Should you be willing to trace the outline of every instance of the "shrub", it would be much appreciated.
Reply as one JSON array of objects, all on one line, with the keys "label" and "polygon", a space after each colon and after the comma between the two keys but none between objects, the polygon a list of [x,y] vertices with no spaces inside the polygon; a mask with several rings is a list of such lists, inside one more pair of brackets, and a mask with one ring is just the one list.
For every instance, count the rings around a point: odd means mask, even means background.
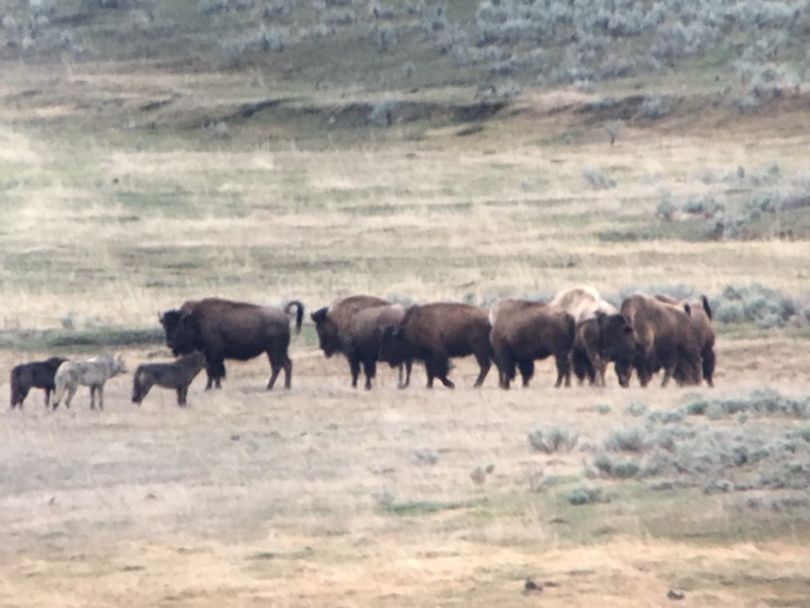
[{"label": "shrub", "polygon": [[614,461],[606,454],[601,454],[595,459],[593,463],[597,470],[606,476],[622,479],[626,479],[638,476],[641,472],[641,468],[639,464],[633,461]]},{"label": "shrub", "polygon": [[636,417],[642,416],[646,413],[648,409],[646,405],[642,403],[638,402],[634,402],[625,407],[624,413]]},{"label": "shrub", "polygon": [[638,110],[637,115],[638,117],[650,120],[656,120],[662,118],[668,114],[669,110],[665,98],[658,96],[645,97],[645,98]]},{"label": "shrub", "polygon": [[570,432],[557,428],[550,428],[548,429],[536,429],[528,434],[528,441],[533,449],[549,454],[559,451],[570,451],[577,443],[578,437],[569,433]]},{"label": "shrub", "polygon": [[618,451],[641,452],[646,448],[646,443],[644,439],[644,432],[640,429],[627,429],[615,431],[610,434],[604,443],[604,447],[609,451]]},{"label": "shrub", "polygon": [[668,191],[662,194],[656,209],[656,216],[665,221],[672,221],[677,210],[677,209],[672,200],[671,194]]},{"label": "shrub", "polygon": [[608,404],[603,403],[596,406],[596,410],[600,415],[604,415],[609,414],[612,410],[611,406]]},{"label": "shrub", "polygon": [[591,187],[598,190],[601,189],[610,189],[616,187],[616,181],[607,176],[599,168],[586,168],[582,174],[584,178]]},{"label": "shrub", "polygon": [[725,288],[721,294],[713,299],[714,318],[720,323],[731,323],[752,322],[765,329],[777,326],[782,327],[797,313],[796,308],[792,301],[775,290],[757,283],[746,285],[731,285]]},{"label": "shrub", "polygon": [[385,127],[389,127],[394,124],[396,117],[396,111],[398,106],[397,102],[390,100],[385,100],[375,104],[369,113],[368,118],[368,123],[375,126]]},{"label": "shrub", "polygon": [[580,486],[570,490],[566,495],[566,498],[570,505],[578,506],[603,502],[609,502],[610,498],[606,496],[600,488],[596,488],[584,486]]}]

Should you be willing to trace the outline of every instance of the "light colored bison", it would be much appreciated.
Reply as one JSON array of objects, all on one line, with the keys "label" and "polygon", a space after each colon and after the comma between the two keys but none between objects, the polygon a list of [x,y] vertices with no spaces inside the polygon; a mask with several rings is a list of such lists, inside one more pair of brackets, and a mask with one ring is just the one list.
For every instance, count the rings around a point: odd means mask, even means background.
[{"label": "light colored bison", "polygon": [[609,358],[605,356],[600,319],[607,315],[616,314],[618,311],[615,306],[603,299],[596,289],[590,286],[581,286],[557,293],[550,304],[566,311],[573,317],[577,326],[574,344],[571,355],[573,370],[580,382],[587,376],[591,384],[605,385],[605,375]]},{"label": "light colored bison", "polygon": [[249,360],[266,352],[271,366],[271,374],[266,389],[272,389],[278,376],[283,368],[285,375],[285,388],[291,388],[292,364],[288,354],[290,339],[290,313],[293,308],[297,308],[296,321],[296,331],[300,332],[304,308],[300,301],[290,301],[283,310],[275,308],[217,298],[207,298],[199,300],[187,301],[179,309],[167,311],[158,317],[165,332],[167,344],[176,356],[201,351],[205,354],[208,375],[206,390],[221,387],[221,380],[226,374],[224,364],[225,359]]},{"label": "light colored bison", "polygon": [[18,407],[22,409],[25,400],[31,388],[42,388],[45,392],[45,406],[48,407],[51,393],[55,388],[54,379],[58,367],[67,360],[59,357],[52,357],[46,360],[26,363],[15,366],[10,372],[11,409]]},{"label": "light colored bison", "polygon": [[570,362],[569,357],[575,335],[575,324],[572,316],[558,307],[525,300],[507,299],[496,304],[490,311],[490,320],[492,327],[490,334],[490,341],[494,354],[494,359],[499,372],[499,384],[501,388],[508,389],[516,374],[516,366],[520,371],[524,387],[528,386],[534,372],[534,361],[554,355],[557,369],[557,378],[554,386],[570,385]]},{"label": "light colored bison", "polygon": [[98,393],[99,401],[99,409],[103,409],[104,403],[104,386],[106,381],[127,371],[124,361],[120,355],[110,355],[106,354],[83,360],[66,361],[60,365],[55,375],[55,385],[53,409],[57,408],[66,392],[65,406],[69,408],[73,397],[80,385],[90,387],[91,409],[95,409],[95,397]]},{"label": "light colored bison", "polygon": [[402,363],[415,359],[423,361],[427,375],[427,387],[432,389],[434,378],[438,378],[446,388],[454,388],[455,384],[448,378],[450,358],[474,355],[480,367],[480,371],[475,383],[476,388],[481,386],[491,366],[492,351],[489,342],[490,323],[486,309],[460,303],[433,303],[424,305],[415,305],[408,308],[402,321],[397,327],[385,329],[379,356],[392,364]]},{"label": "light colored bison", "polygon": [[193,380],[206,365],[205,356],[200,350],[193,353],[179,358],[175,362],[141,364],[137,368],[133,376],[132,402],[139,405],[155,385],[176,390],[178,405],[182,407],[186,405],[188,389]]}]

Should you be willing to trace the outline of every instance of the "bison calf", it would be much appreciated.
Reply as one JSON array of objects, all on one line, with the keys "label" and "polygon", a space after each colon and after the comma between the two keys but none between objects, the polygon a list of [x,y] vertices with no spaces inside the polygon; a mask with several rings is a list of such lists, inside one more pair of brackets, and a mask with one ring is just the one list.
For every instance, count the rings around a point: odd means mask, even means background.
[{"label": "bison calf", "polygon": [[59,357],[52,357],[46,360],[33,362],[17,365],[11,370],[10,377],[11,399],[11,410],[19,406],[21,410],[25,400],[31,388],[39,388],[45,390],[45,406],[49,407],[50,396],[55,387],[55,374],[60,365],[67,360]]},{"label": "bison calf", "polygon": [[574,341],[575,327],[573,318],[565,311],[545,304],[520,300],[508,299],[495,305],[490,314],[492,326],[490,340],[494,353],[495,362],[499,372],[499,384],[501,388],[508,389],[516,374],[516,367],[520,369],[524,387],[528,385],[534,371],[534,361],[554,355],[558,374],[554,387],[570,384],[570,366],[569,355]]},{"label": "bison calf", "polygon": [[152,387],[156,385],[165,388],[175,389],[177,394],[177,404],[182,407],[186,405],[188,389],[193,380],[205,366],[205,357],[203,353],[198,351],[169,363],[158,363],[142,364],[137,367],[133,377],[132,402],[139,405],[147,395]]},{"label": "bison calf", "polygon": [[454,303],[435,303],[424,305],[414,305],[409,308],[398,326],[384,330],[379,358],[393,364],[404,363],[415,358],[424,362],[427,375],[427,387],[432,388],[434,378],[438,378],[445,387],[454,388],[454,384],[448,377],[450,358],[474,355],[480,367],[480,371],[475,383],[476,388],[481,386],[491,366],[492,351],[489,342],[490,325],[487,310],[469,305]]}]

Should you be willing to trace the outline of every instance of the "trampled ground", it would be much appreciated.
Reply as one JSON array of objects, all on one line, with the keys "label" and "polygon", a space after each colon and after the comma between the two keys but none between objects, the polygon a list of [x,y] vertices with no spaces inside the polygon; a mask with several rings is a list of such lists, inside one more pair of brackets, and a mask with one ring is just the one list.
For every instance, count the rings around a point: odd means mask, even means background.
[{"label": "trampled ground", "polygon": [[[499,391],[492,371],[483,390],[471,389],[476,370],[470,361],[457,362],[458,390],[425,390],[420,367],[409,390],[399,392],[388,369],[371,392],[350,390],[345,361],[322,359],[310,324],[293,340],[294,390],[265,393],[266,363],[230,364],[224,390],[203,394],[201,379],[192,387],[189,410],[177,409],[170,393],[155,390],[140,409],[129,402],[130,376],[109,382],[106,412],[89,412],[84,390],[70,411],[44,412],[37,392],[22,411],[0,413],[0,607],[33,606],[661,606],[672,588],[684,591],[688,606],[809,606],[810,366],[808,111],[806,85],[791,86],[778,69],[763,98],[737,104],[778,61],[805,74],[801,32],[807,16],[784,11],[742,11],[739,18],[767,20],[767,27],[709,39],[704,54],[676,57],[671,67],[646,68],[636,49],[651,49],[657,33],[576,42],[599,66],[636,61],[629,75],[557,84],[549,77],[569,54],[561,41],[537,56],[523,38],[491,41],[495,55],[477,62],[439,48],[457,20],[468,30],[460,50],[476,56],[476,2],[449,1],[446,15],[392,1],[394,16],[379,16],[368,2],[341,3],[227,2],[104,3],[6,2],[0,9],[0,395],[6,398],[11,365],[49,354],[76,356],[120,349],[130,365],[167,356],[155,314],[187,299],[213,295],[273,305],[300,298],[310,311],[351,293],[369,293],[406,303],[451,300],[487,305],[503,297],[543,298],[572,285],[591,284],[615,303],[634,290],[709,297],[716,312],[719,357],[716,389],[626,389],[577,387],[554,391],[550,364],[542,364],[530,390]],[[741,80],[733,65],[745,44],[760,53],[757,78]],[[278,19],[289,38],[283,52],[261,47],[230,57],[238,42],[274,41]],[[541,73],[496,74],[533,56]],[[710,3],[682,4],[703,11],[689,27],[717,17]],[[557,437],[563,445],[550,453],[530,447],[531,433],[540,446]],[[527,577],[545,588],[541,593],[522,593]],[[492,30],[508,37],[514,24]]]},{"label": "trampled ground", "polygon": [[[608,388],[551,389],[551,365],[541,365],[533,388],[500,392],[491,376],[482,390],[471,389],[475,363],[462,360],[453,374],[461,380],[458,390],[424,390],[421,368],[409,390],[397,391],[393,372],[386,369],[372,392],[350,390],[344,360],[324,360],[317,351],[296,349],[293,391],[264,392],[265,363],[233,364],[224,390],[205,393],[198,378],[188,410],[177,409],[169,392],[153,392],[140,408],[128,402],[129,378],[110,381],[105,412],[90,412],[84,390],[70,411],[44,412],[37,393],[30,396],[24,412],[6,411],[2,417],[0,514],[5,539],[0,554],[0,602],[3,606],[232,605],[315,606],[466,606],[581,605],[638,606],[663,605],[670,588],[685,590],[689,606],[802,606],[810,591],[806,572],[809,505],[805,488],[762,488],[713,494],[708,477],[695,472],[619,480],[602,474],[586,479],[607,438],[617,431],[641,427],[646,440],[657,441],[650,411],[673,412],[699,395],[712,398],[745,395],[765,384],[793,396],[807,395],[807,353],[797,357],[793,338],[722,341],[717,389],[619,389],[612,377]],[[766,427],[775,444],[809,427],[802,417],[753,414],[747,422],[735,417],[688,416],[671,427],[731,432],[756,446],[749,433]],[[554,427],[578,437],[575,448],[548,454],[530,449],[528,433]],[[607,502],[573,506],[568,494],[580,487],[603,489]],[[766,461],[738,465],[722,473],[733,482],[764,469]],[[521,593],[527,577],[545,586],[542,596]],[[471,471],[495,465],[482,484],[472,482]],[[126,353],[131,366],[147,357],[143,350]],[[803,444],[791,461],[804,462]]]}]

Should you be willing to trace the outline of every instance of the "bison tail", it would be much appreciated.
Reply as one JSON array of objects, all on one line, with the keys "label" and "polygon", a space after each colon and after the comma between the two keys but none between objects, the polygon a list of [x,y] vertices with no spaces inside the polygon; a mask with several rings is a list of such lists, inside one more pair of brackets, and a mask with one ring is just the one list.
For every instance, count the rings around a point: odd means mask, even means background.
[{"label": "bison tail", "polygon": [[297,308],[295,323],[296,327],[296,333],[300,333],[304,314],[304,306],[302,302],[296,300],[292,300],[286,305],[284,310],[288,315],[293,307]]},{"label": "bison tail", "polygon": [[701,295],[701,299],[703,308],[709,319],[712,320],[713,318],[713,314],[708,300],[706,296],[705,295]]}]

